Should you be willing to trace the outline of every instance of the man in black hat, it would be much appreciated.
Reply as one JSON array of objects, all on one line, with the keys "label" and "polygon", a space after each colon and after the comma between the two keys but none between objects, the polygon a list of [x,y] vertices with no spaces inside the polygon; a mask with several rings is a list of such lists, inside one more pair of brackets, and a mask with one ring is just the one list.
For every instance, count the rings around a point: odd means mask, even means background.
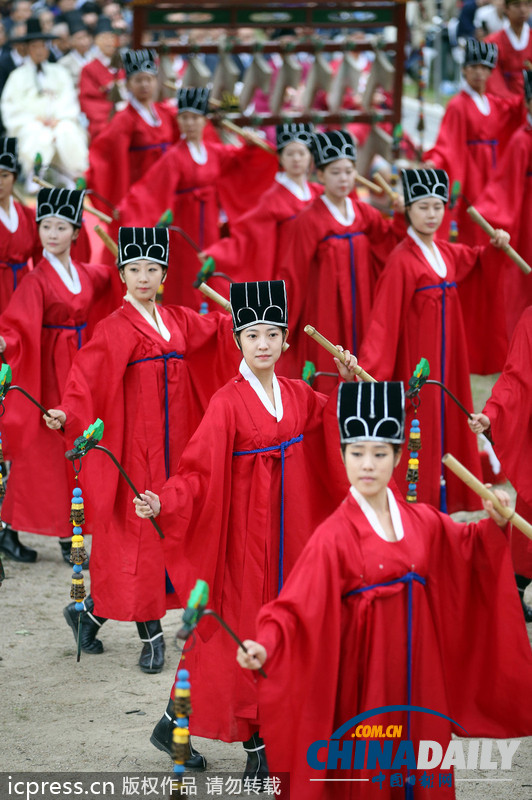
[{"label": "man in black hat", "polygon": [[45,169],[55,160],[63,172],[75,179],[84,173],[87,167],[87,146],[85,133],[79,122],[80,110],[72,80],[66,70],[59,65],[49,63],[47,42],[54,38],[52,34],[43,33],[38,19],[29,19],[27,26],[27,33],[18,40],[28,44],[28,60],[8,77],[1,99],[1,111],[9,136],[18,137],[20,159],[26,176],[31,178],[36,154],[40,153]]}]

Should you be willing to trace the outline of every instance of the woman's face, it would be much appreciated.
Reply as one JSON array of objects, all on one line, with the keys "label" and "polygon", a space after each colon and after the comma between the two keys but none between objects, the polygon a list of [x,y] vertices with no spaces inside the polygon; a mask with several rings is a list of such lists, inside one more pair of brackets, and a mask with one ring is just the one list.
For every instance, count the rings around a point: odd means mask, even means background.
[{"label": "woman's face", "polygon": [[4,169],[0,169],[0,203],[5,202],[10,195],[11,195],[13,186],[15,181],[15,175],[14,173]]},{"label": "woman's face", "polygon": [[255,374],[259,372],[273,369],[281,354],[284,340],[283,334],[284,328],[261,323],[244,329],[240,334],[240,343],[244,359]]},{"label": "woman's face", "polygon": [[417,233],[428,235],[433,235],[438,229],[442,222],[445,210],[445,203],[439,198],[429,197],[413,202],[407,209],[412,226]]},{"label": "woman's face", "polygon": [[141,103],[145,103],[155,100],[157,88],[157,79],[155,75],[145,72],[139,72],[130,76],[127,81],[127,86],[136,100]]},{"label": "woman's face", "polygon": [[491,70],[489,67],[479,64],[468,64],[463,69],[464,78],[470,87],[479,94],[483,94],[485,93],[487,81],[491,74]]},{"label": "woman's face", "polygon": [[282,149],[280,156],[280,164],[288,177],[295,179],[307,174],[310,168],[311,154],[308,148],[302,142],[291,142]]},{"label": "woman's face", "polygon": [[318,178],[323,183],[326,193],[334,199],[339,200],[343,199],[349,195],[353,190],[357,173],[354,162],[349,159],[343,158],[326,165],[323,169],[318,170]]},{"label": "woman's face", "polygon": [[139,302],[147,306],[154,301],[159,287],[162,282],[166,272],[161,265],[145,259],[141,259],[125,265],[120,271],[120,275],[122,280],[125,284],[130,295]]},{"label": "woman's face", "polygon": [[58,258],[69,252],[72,242],[77,236],[77,231],[71,223],[56,217],[47,217],[39,223],[39,234],[42,246],[47,251]]},{"label": "woman's face", "polygon": [[400,458],[400,453],[396,454],[392,445],[384,442],[364,441],[347,444],[343,457],[349,482],[354,487],[367,499],[374,498],[386,490],[394,469]]},{"label": "woman's face", "polygon": [[204,127],[206,123],[206,119],[203,115],[188,111],[184,111],[179,114],[177,118],[179,127],[181,133],[187,140],[196,141],[201,141]]}]

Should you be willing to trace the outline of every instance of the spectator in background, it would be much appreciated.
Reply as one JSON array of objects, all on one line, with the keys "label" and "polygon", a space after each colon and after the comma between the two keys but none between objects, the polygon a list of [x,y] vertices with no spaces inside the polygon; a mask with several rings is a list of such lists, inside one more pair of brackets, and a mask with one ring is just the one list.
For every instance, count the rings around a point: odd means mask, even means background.
[{"label": "spectator in background", "polygon": [[493,0],[495,1],[477,9],[473,21],[476,37],[481,39],[490,34],[495,33],[503,28],[505,19],[504,10],[504,0]]},{"label": "spectator in background", "polygon": [[79,98],[81,109],[89,121],[89,134],[91,139],[101,131],[110,119],[115,109],[115,104],[120,98],[120,84],[124,85],[125,75],[124,70],[120,68],[117,61],[120,57],[118,50],[118,39],[109,18],[103,16],[99,18],[94,40],[96,47],[94,59],[82,68],[79,85]]},{"label": "spectator in background", "polygon": [[70,51],[59,62],[69,73],[72,78],[76,89],[78,89],[82,68],[87,64],[95,57],[95,50],[93,44],[93,39],[81,17],[80,12],[73,12],[67,15],[70,35],[69,40]]},{"label": "spectator in background", "polygon": [[[80,111],[73,83],[67,71],[62,66],[47,62],[49,51],[46,43],[54,37],[41,31],[38,19],[29,19],[26,35],[19,40],[27,43],[29,57],[26,62],[11,73],[5,85],[1,100],[1,111],[9,136],[17,137],[19,142],[19,156],[26,176],[31,178],[36,154],[40,152],[44,169],[55,161],[61,170],[74,180],[86,171],[88,164],[86,136],[79,122]],[[29,189],[35,188],[28,184]]]},{"label": "spectator in background", "polygon": [[32,14],[32,5],[30,0],[15,0],[11,7],[11,11],[8,17],[4,18],[4,23],[6,31],[9,35],[12,35],[12,27],[18,23],[26,23]]},{"label": "spectator in background", "polygon": [[[20,37],[24,37],[26,33],[26,23],[18,23],[11,28],[12,37],[2,48],[0,56],[0,97],[2,93],[7,80],[10,74],[18,67],[24,63],[24,59],[27,54],[27,43],[20,41]],[[5,134],[5,128],[0,112],[0,133]]]}]

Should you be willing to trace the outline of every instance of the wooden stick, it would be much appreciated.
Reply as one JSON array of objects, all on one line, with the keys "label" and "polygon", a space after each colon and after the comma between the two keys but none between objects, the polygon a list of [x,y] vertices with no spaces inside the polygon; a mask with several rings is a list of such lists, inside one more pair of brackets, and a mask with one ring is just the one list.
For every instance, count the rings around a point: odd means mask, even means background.
[{"label": "wooden stick", "polygon": [[[87,212],[92,214],[104,222],[108,224],[112,223],[113,219],[107,215],[94,208],[87,203],[86,199],[84,199],[83,207]],[[33,181],[40,186],[44,188],[49,188],[51,189],[58,188],[53,185],[47,182],[38,177],[33,177]]]},{"label": "wooden stick", "polygon": [[206,297],[217,303],[228,312],[231,312],[231,305],[229,301],[220,294],[214,290],[206,283],[202,282],[199,286],[199,291],[203,293]]},{"label": "wooden stick", "polygon": [[94,229],[97,234],[102,240],[108,249],[113,255],[116,258],[118,255],[118,247],[117,245],[107,232],[102,229],[100,225],[95,225]]},{"label": "wooden stick", "polygon": [[[495,236],[495,229],[490,224],[477,210],[474,206],[469,206],[466,211],[474,221],[492,238]],[[528,274],[532,271],[532,269],[526,261],[509,245],[507,247],[501,248],[517,265],[521,269],[523,273]]]},{"label": "wooden stick", "polygon": [[[343,353],[339,351],[330,341],[323,336],[311,325],[305,325],[304,332],[306,333],[318,342],[323,348],[336,357],[345,365],[345,357]],[[365,382],[376,382],[376,380],[358,365],[356,366],[355,373]]]},{"label": "wooden stick", "polygon": [[374,176],[375,182],[379,184],[382,188],[389,196],[393,202],[398,196],[398,195],[387,182],[379,172],[376,172]]},{"label": "wooden stick", "polygon": [[22,205],[26,205],[26,202],[24,197],[23,196],[15,186],[13,186],[12,191],[13,196],[15,200],[19,202]]},{"label": "wooden stick", "polygon": [[383,188],[375,183],[358,174],[355,179],[355,181],[364,186],[370,190],[374,193],[379,194],[383,194]]},{"label": "wooden stick", "polygon": [[502,516],[509,521],[531,540],[532,538],[532,525],[510,508],[502,505],[494,493],[479,480],[455,458],[451,454],[447,453],[442,457],[442,462],[468,486],[477,494],[481,497],[492,502],[495,509]]}]

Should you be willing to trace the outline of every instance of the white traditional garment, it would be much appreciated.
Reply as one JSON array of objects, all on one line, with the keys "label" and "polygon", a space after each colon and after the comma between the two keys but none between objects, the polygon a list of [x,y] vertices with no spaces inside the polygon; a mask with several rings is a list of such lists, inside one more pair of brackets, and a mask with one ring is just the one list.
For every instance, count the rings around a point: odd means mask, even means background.
[{"label": "white traditional garment", "polygon": [[72,50],[65,56],[58,61],[59,65],[65,68],[72,78],[75,88],[77,89],[79,85],[81,72],[84,66],[94,59],[95,55],[95,50],[92,46],[83,56],[77,50]]},{"label": "white traditional garment", "polygon": [[[88,155],[86,135],[79,121],[80,109],[72,79],[65,68],[57,64],[44,62],[38,72],[35,63],[29,59],[9,75],[1,97],[1,111],[8,136],[18,137],[19,155],[26,175],[31,175],[36,154],[40,153],[45,168],[55,159],[70,176],[77,177],[84,173],[88,166]],[[54,126],[44,124],[40,119],[49,120]]]}]

